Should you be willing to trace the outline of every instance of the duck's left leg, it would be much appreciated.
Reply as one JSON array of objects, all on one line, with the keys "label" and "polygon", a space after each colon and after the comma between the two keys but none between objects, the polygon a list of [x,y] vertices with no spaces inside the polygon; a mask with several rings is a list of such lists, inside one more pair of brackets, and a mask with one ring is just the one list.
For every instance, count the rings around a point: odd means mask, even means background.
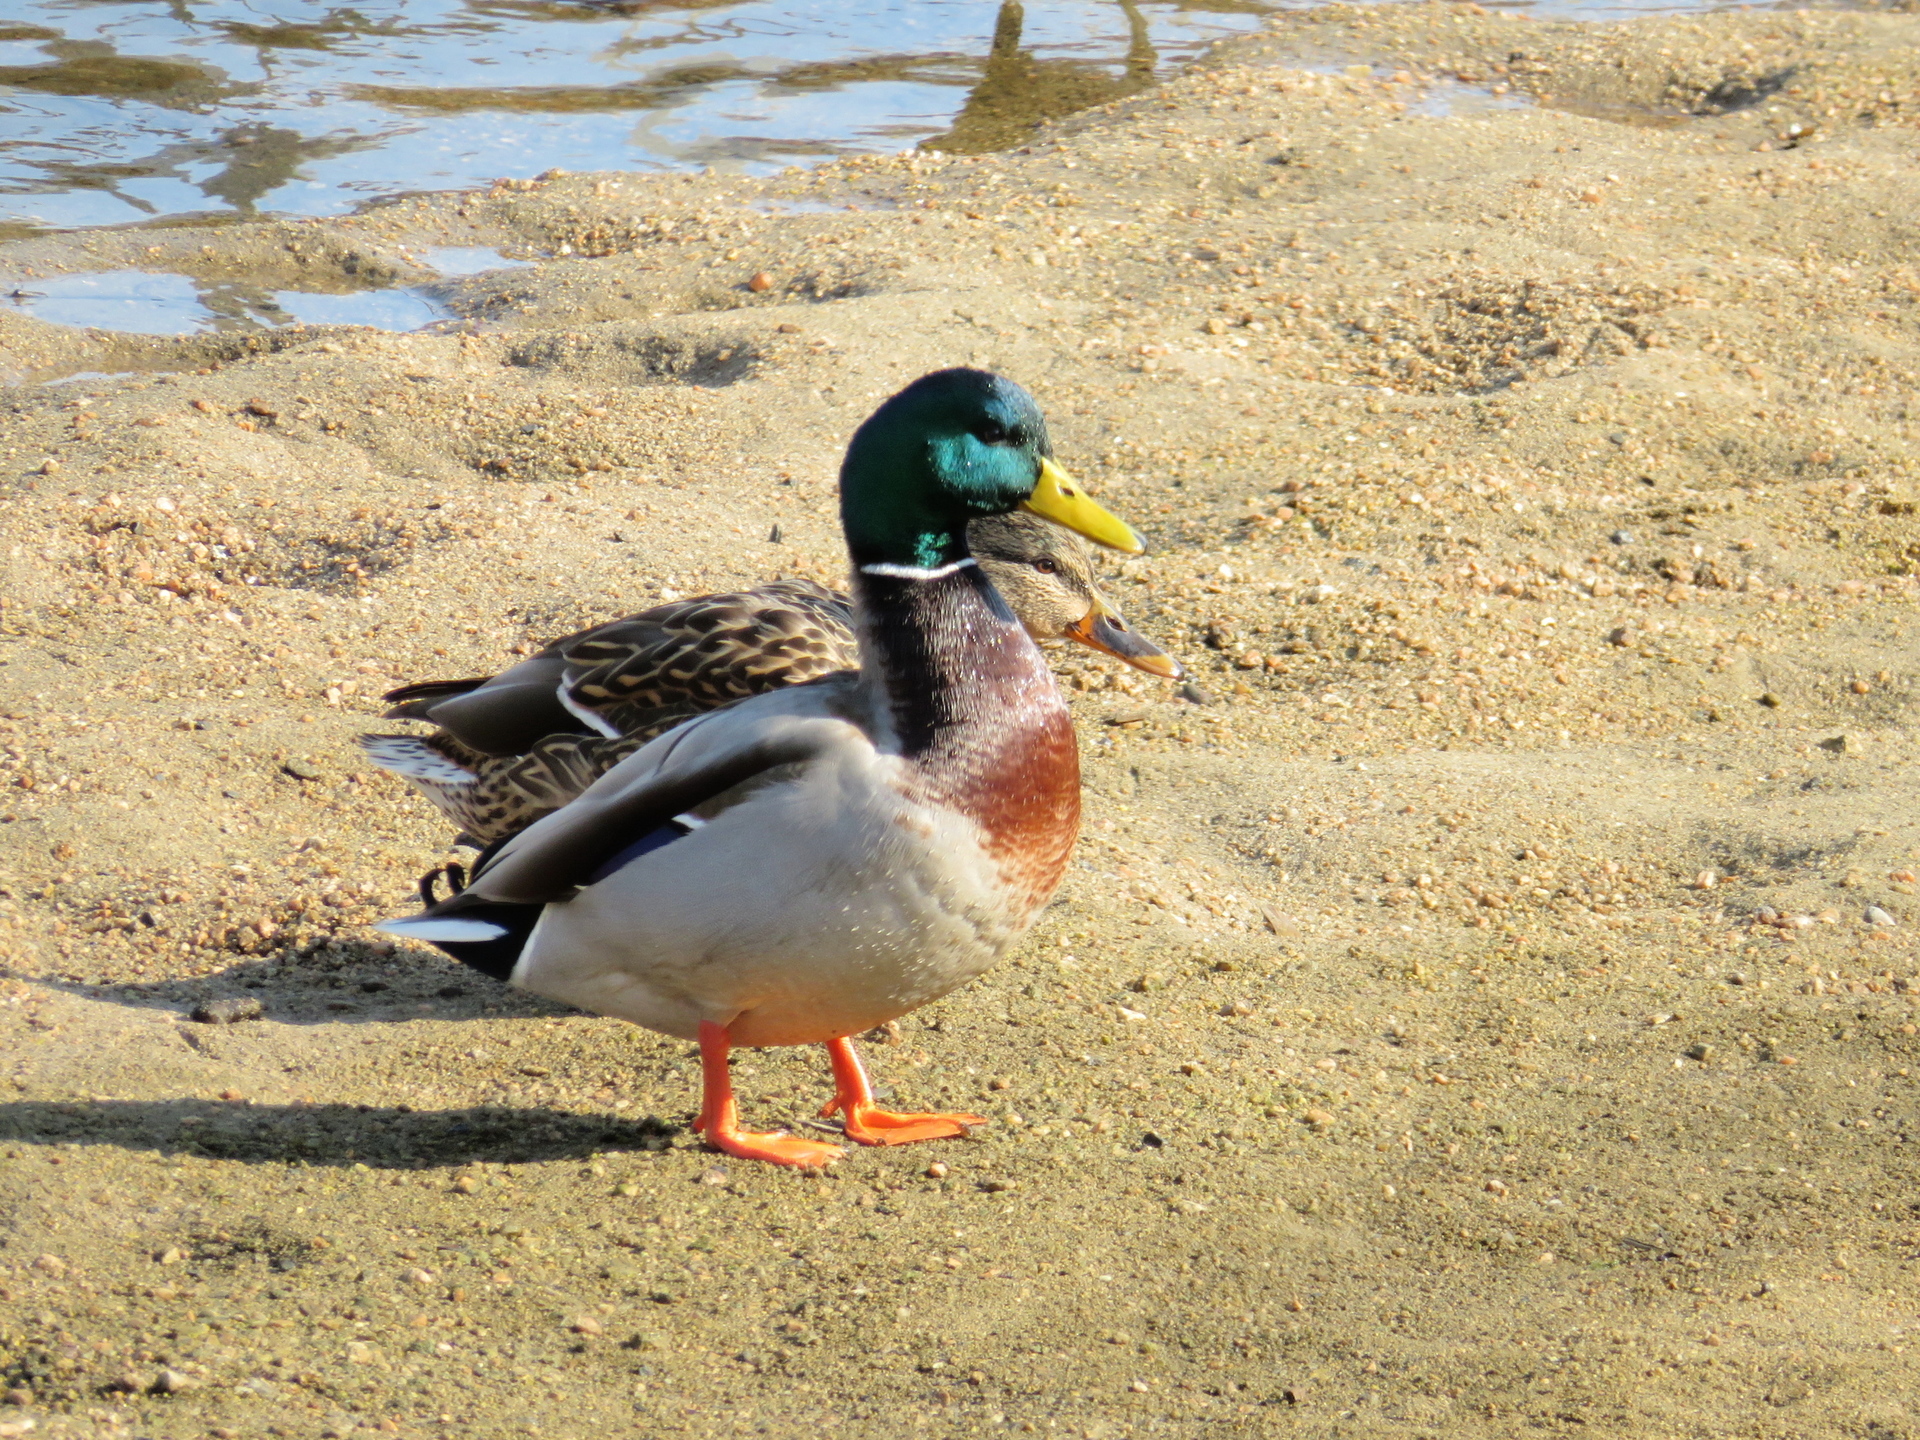
[{"label": "duck's left leg", "polygon": [[824,1117],[839,1111],[844,1115],[844,1131],[848,1138],[867,1145],[895,1145],[930,1139],[969,1135],[972,1127],[987,1124],[986,1118],[970,1114],[920,1114],[891,1112],[877,1108],[863,1066],[848,1037],[826,1043],[836,1083],[836,1097],[820,1111]]},{"label": "duck's left leg", "polygon": [[735,1098],[731,1087],[729,1061],[731,1042],[727,1031],[716,1023],[703,1022],[698,1026],[703,1068],[703,1105],[695,1126],[716,1149],[741,1158],[762,1160],[803,1169],[823,1168],[846,1153],[838,1146],[788,1136],[783,1132],[747,1132],[740,1129]]}]

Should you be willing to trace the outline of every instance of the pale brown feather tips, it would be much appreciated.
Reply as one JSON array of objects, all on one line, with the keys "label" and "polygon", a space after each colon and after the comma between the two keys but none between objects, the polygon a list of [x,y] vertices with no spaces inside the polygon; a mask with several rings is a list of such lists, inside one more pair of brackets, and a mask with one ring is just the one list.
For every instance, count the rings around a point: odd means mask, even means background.
[{"label": "pale brown feather tips", "polygon": [[515,833],[570,802],[608,770],[684,717],[677,718],[617,739],[596,736],[556,735],[540,742],[522,756],[491,757],[468,748],[444,732],[419,742],[469,771],[475,778],[463,786],[442,785],[416,777],[412,781],[463,831],[466,839],[482,848]]},{"label": "pale brown feather tips", "polygon": [[810,581],[779,581],[748,592],[702,598],[656,609],[588,633],[565,648],[570,700],[581,709],[592,711],[621,731],[690,716],[748,696],[855,667],[859,660],[847,600]]}]

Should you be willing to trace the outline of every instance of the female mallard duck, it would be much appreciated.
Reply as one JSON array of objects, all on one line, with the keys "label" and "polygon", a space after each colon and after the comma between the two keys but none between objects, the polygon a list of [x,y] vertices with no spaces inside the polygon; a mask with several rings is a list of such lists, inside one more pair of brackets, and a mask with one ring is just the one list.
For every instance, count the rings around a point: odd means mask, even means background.
[{"label": "female mallard duck", "polygon": [[1038,649],[967,551],[966,522],[1024,506],[1099,543],[1137,553],[1135,534],[1089,499],[1053,464],[1044,419],[1026,391],[990,373],[958,368],[925,376],[888,401],[855,432],[841,470],[841,517],[851,556],[860,671],[766,692],[686,722],[622,761],[573,801],[495,849],[461,892],[382,929],[434,945],[525,990],[701,1044],[705,1098],[698,1123],[709,1143],[730,1154],[801,1167],[822,1167],[843,1153],[830,1143],[741,1130],[727,1069],[730,1046],[826,1044],[846,1137],[882,1145],[963,1134],[982,1119],[968,1114],[901,1114],[878,1109],[849,1037],[935,1000],[986,969],[1023,933],[1056,889],[1079,830],[1078,751],[1068,710]]},{"label": "female mallard duck", "polygon": [[[560,807],[641,745],[690,717],[752,695],[858,666],[850,600],[809,581],[788,579],[742,592],[677,601],[564,638],[492,678],[410,684],[390,692],[388,717],[431,721],[441,728],[435,736],[364,736],[360,742],[372,763],[405,777],[461,829],[460,841],[484,848]],[[1165,679],[1184,673],[1170,656],[1135,634],[1097,586],[1090,548],[1075,535],[1027,512],[975,519],[967,528],[968,544],[984,572],[1035,640],[1072,639]]]}]

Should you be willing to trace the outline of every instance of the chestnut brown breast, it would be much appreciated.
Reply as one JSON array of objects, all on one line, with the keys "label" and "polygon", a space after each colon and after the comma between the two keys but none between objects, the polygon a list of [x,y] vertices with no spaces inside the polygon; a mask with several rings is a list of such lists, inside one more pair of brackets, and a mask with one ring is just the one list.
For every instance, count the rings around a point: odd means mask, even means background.
[{"label": "chestnut brown breast", "polygon": [[1059,885],[1079,829],[1080,789],[1077,743],[1067,707],[1040,652],[976,566],[966,565],[931,579],[860,575],[858,588],[866,664],[878,666],[890,700],[901,754],[914,762],[925,798],[978,820],[1016,898],[1029,913],[1045,903]]}]

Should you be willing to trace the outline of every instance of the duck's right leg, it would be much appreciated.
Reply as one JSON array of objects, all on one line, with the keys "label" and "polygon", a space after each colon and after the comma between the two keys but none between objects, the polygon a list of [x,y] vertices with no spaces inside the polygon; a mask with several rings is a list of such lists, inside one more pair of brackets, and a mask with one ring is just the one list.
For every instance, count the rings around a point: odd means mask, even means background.
[{"label": "duck's right leg", "polygon": [[703,1071],[703,1107],[695,1124],[709,1144],[727,1154],[800,1168],[822,1168],[843,1156],[844,1152],[839,1146],[789,1136],[785,1132],[755,1133],[739,1130],[737,1106],[731,1085],[729,1059],[731,1043],[727,1029],[711,1022],[701,1022],[699,1031]]}]

